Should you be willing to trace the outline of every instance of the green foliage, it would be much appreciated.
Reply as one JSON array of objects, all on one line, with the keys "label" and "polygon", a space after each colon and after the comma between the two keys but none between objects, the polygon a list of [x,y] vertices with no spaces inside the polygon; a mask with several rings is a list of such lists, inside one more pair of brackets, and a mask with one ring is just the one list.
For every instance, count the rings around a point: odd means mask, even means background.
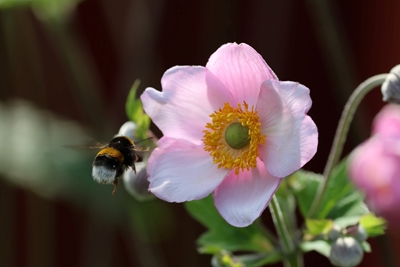
[{"label": "green foliage", "polygon": [[[360,223],[365,229],[369,237],[382,234],[384,233],[385,225],[385,221],[372,215],[363,201],[363,197],[361,193],[355,189],[348,177],[347,172],[347,160],[345,159],[334,168],[318,209],[313,219],[307,218],[318,190],[324,179],[322,175],[317,174],[300,170],[289,177],[290,184],[297,201],[301,213],[305,219],[306,228],[304,232],[304,241],[299,245],[303,252],[306,252],[314,250],[327,257],[329,256],[331,245],[327,240],[328,233],[332,230],[334,225],[338,225],[343,229]],[[362,242],[361,245],[365,252],[370,252],[370,247],[367,242]]]},{"label": "green foliage", "polygon": [[136,98],[136,93],[138,88],[140,84],[140,80],[136,80],[132,86],[128,95],[125,107],[128,118],[132,121],[136,123],[137,127],[135,135],[139,140],[148,137],[147,133],[150,126],[150,119],[148,115],[143,112],[142,103],[140,99]]},{"label": "green foliage", "polygon": [[215,267],[255,267],[264,266],[271,263],[278,261],[280,257],[278,253],[270,253],[268,254],[264,253],[246,254],[238,256],[235,256],[230,253],[226,251],[222,251],[215,254],[212,261],[212,266]]},{"label": "green foliage", "polygon": [[[322,197],[320,207],[315,217],[318,219],[332,219],[334,220],[341,217],[349,217],[356,216],[360,217],[369,212],[365,204],[364,204],[362,195],[354,188],[347,176],[347,161],[343,160],[332,172],[332,176],[327,185],[327,189]],[[304,217],[307,217],[316,195],[319,187],[324,178],[321,175],[310,172],[298,171],[290,177],[292,186],[298,202],[301,213]]]},{"label": "green foliage", "polygon": [[[347,165],[344,159],[332,172],[332,177],[327,185],[327,189],[322,197],[318,211],[313,218],[307,218],[320,186],[324,179],[322,175],[300,170],[283,180],[275,195],[278,201],[283,217],[283,221],[292,238],[302,252],[316,251],[324,256],[329,257],[333,240],[329,236],[335,225],[343,229],[359,224],[364,227],[369,237],[384,233],[385,221],[371,214],[363,201],[363,196],[353,186],[347,176]],[[283,256],[276,240],[260,225],[259,221],[245,228],[237,228],[230,225],[222,218],[214,206],[213,200],[211,196],[202,200],[186,203],[186,207],[190,214],[209,230],[199,238],[198,242],[201,252],[213,254],[216,262],[216,266],[261,266],[282,260]],[[305,226],[302,240],[296,231],[297,225],[295,220],[296,204],[298,204],[299,210],[305,219]],[[360,243],[365,252],[370,252],[370,245],[365,241]],[[231,253],[239,251],[243,252],[250,251],[254,254],[236,256]],[[345,230],[338,232],[338,236],[347,235]]]},{"label": "green foliage", "polygon": [[326,220],[328,219],[320,220],[306,219],[306,221],[307,233],[315,236],[323,234],[327,234],[333,227],[334,224],[332,220]]},{"label": "green foliage", "polygon": [[332,177],[327,185],[327,190],[325,195],[323,196],[322,201],[324,204],[322,209],[319,214],[321,218],[328,218],[335,219],[340,217],[355,216],[361,216],[369,212],[368,209],[363,201],[363,197],[360,192],[356,190],[348,177],[347,172],[347,159],[344,159],[341,163],[334,168],[332,172]]},{"label": "green foliage", "polygon": [[376,217],[374,214],[370,213],[361,217],[359,222],[361,226],[363,226],[367,233],[369,237],[377,236],[380,235],[384,234],[386,227],[386,221],[382,218]]},{"label": "green foliage", "polygon": [[260,223],[256,222],[249,226],[244,228],[237,228],[227,223],[221,216],[216,209],[213,202],[212,196],[210,196],[201,200],[186,202],[185,207],[193,217],[206,227],[208,228],[208,232],[204,234],[198,239],[199,249],[201,253],[217,254],[223,251],[235,252],[236,251],[241,251],[262,252],[263,257],[262,258],[247,256],[245,259],[253,263],[245,266],[263,266],[257,264],[265,264],[279,261],[281,257],[275,247],[275,240],[269,236],[265,229],[262,228]]},{"label": "green foliage", "polygon": [[312,205],[319,186],[323,178],[322,175],[307,171],[299,170],[287,178],[293,190],[293,192],[296,197],[297,202],[301,213],[304,218],[306,217]]},{"label": "green foliage", "polygon": [[0,8],[4,9],[5,8],[9,8],[25,6],[29,6],[33,1],[34,0],[0,0]]},{"label": "green foliage", "polygon": [[40,18],[44,20],[59,21],[63,21],[70,13],[81,0],[0,0],[0,9],[20,7],[29,7],[34,9],[36,15]]},{"label": "green foliage", "polygon": [[325,256],[325,257],[329,257],[330,252],[331,248],[331,244],[324,240],[316,240],[314,241],[301,242],[300,246],[301,249],[305,254],[306,252],[315,251]]},{"label": "green foliage", "polygon": [[297,227],[296,216],[292,216],[295,214],[296,210],[296,200],[293,194],[292,193],[290,186],[287,179],[283,179],[278,189],[275,194],[277,198],[283,217],[285,224],[286,224],[291,236],[295,236],[296,233],[294,231]]}]

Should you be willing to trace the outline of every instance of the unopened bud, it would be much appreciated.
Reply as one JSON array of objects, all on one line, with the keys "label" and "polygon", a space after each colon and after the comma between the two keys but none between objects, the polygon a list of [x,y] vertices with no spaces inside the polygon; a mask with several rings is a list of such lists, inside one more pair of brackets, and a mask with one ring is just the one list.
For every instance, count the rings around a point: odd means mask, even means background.
[{"label": "unopened bud", "polygon": [[356,235],[355,233],[354,237],[357,241],[362,242],[366,241],[368,237],[368,235],[364,227],[360,225],[358,225]]},{"label": "unopened bud", "polygon": [[350,267],[358,265],[361,261],[363,257],[363,251],[359,242],[352,237],[339,237],[332,245],[329,259],[333,265],[343,267]]},{"label": "unopened bud", "polygon": [[138,200],[143,201],[154,198],[154,195],[148,190],[149,186],[149,183],[147,179],[147,173],[144,162],[139,162],[135,164],[137,173],[136,173],[130,168],[125,171],[123,175],[123,180],[125,188],[133,197]]},{"label": "unopened bud", "polygon": [[234,255],[233,255],[226,251],[221,251],[221,252],[213,256],[213,257],[211,261],[211,266],[216,267],[244,267],[244,265],[236,260]]},{"label": "unopened bud", "polygon": [[334,241],[336,241],[341,235],[342,230],[340,226],[336,224],[334,224],[333,228],[329,231],[328,236],[329,240]]},{"label": "unopened bud", "polygon": [[393,68],[392,68],[390,72],[387,76],[384,83],[382,84],[381,89],[383,96],[383,101],[388,102],[390,102],[400,104],[400,65],[398,65]]},{"label": "unopened bud", "polygon": [[130,121],[126,121],[121,127],[117,135],[118,136],[125,136],[133,140],[135,140],[135,138],[134,134],[136,130],[137,126],[134,122]]}]

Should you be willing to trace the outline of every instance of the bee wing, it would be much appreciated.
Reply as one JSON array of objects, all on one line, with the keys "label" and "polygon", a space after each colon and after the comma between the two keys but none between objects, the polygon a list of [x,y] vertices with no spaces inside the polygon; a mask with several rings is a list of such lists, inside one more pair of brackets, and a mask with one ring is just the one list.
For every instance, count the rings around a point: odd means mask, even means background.
[{"label": "bee wing", "polygon": [[133,150],[137,152],[145,152],[150,150],[150,148],[148,147],[134,147]]},{"label": "bee wing", "polygon": [[82,150],[82,149],[86,150],[93,149],[102,149],[106,147],[107,145],[108,144],[96,143],[98,144],[88,145],[64,145],[64,147],[77,150]]}]

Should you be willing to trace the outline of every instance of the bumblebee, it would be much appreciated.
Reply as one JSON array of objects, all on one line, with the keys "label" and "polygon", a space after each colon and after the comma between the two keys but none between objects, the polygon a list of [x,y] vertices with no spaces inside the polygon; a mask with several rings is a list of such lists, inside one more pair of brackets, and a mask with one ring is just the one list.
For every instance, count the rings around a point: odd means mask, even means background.
[{"label": "bumblebee", "polygon": [[[113,196],[116,193],[118,184],[118,180],[123,174],[125,170],[131,167],[136,174],[135,162],[139,161],[140,159],[136,152],[139,151],[147,151],[149,148],[138,148],[132,140],[125,136],[119,136],[112,139],[107,145],[103,145],[92,147],[90,148],[102,148],[95,157],[92,167],[92,175],[94,180],[100,183],[107,184],[114,184]],[[135,142],[138,143],[150,139],[152,137]]]}]

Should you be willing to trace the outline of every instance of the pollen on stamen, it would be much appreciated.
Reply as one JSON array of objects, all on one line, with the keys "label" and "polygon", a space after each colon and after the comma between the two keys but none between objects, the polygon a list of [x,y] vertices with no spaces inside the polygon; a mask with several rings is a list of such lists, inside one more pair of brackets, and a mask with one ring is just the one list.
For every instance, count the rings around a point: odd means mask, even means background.
[{"label": "pollen on stamen", "polygon": [[[205,125],[204,136],[202,140],[204,143],[204,150],[209,152],[215,164],[220,168],[234,169],[236,174],[239,174],[239,171],[249,170],[256,167],[256,160],[258,156],[258,146],[265,143],[266,136],[261,134],[260,128],[261,124],[259,120],[258,112],[252,106],[250,112],[248,108],[248,104],[244,101],[242,110],[242,104],[238,104],[238,108],[232,108],[229,103],[225,103],[223,108],[221,108],[210,115],[212,122]],[[233,123],[239,123],[244,127],[248,128],[248,143],[243,147],[239,149],[235,149],[228,144],[225,134],[227,128]]]}]

